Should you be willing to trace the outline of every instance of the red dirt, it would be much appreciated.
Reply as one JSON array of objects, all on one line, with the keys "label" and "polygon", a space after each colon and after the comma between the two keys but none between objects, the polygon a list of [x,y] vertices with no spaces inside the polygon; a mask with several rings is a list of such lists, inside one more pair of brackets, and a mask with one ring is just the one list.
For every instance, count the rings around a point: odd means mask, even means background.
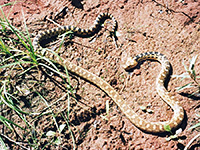
[{"label": "red dirt", "polygon": [[[100,32],[104,34],[100,36],[92,43],[89,42],[90,38],[83,39],[75,36],[73,45],[64,52],[63,56],[71,61],[97,75],[102,77],[105,81],[109,82],[141,117],[153,121],[164,121],[170,119],[173,113],[169,106],[163,102],[157,93],[155,87],[155,83],[160,67],[159,63],[155,62],[146,61],[137,69],[130,73],[125,72],[121,66],[128,56],[134,56],[143,52],[152,51],[157,51],[162,53],[167,56],[173,67],[173,74],[180,74],[184,72],[183,59],[187,62],[195,55],[199,55],[200,49],[200,3],[194,0],[180,1],[155,1],[147,0],[141,1],[113,0],[91,1],[93,0],[83,1],[76,0],[72,1],[49,0],[47,3],[41,0],[33,0],[26,2],[17,2],[11,10],[12,6],[2,7],[5,13],[14,25],[24,30],[22,10],[29,30],[33,38],[39,31],[49,29],[56,26],[46,18],[54,19],[59,25],[74,25],[83,28],[87,28],[91,26],[99,13],[104,12],[112,13],[118,22],[118,31],[120,34],[118,41],[119,48],[116,48],[112,39],[107,38],[108,32],[104,29]],[[171,93],[182,105],[186,113],[186,119],[181,127],[183,127],[183,132],[178,136],[182,137],[178,140],[166,141],[165,137],[145,133],[136,128],[124,115],[113,101],[103,92],[93,85],[79,78],[75,78],[71,81],[73,85],[77,86],[77,82],[79,82],[76,94],[81,98],[77,101],[81,104],[73,103],[72,111],[70,114],[70,123],[75,124],[71,127],[75,135],[76,141],[77,149],[133,149],[138,150],[155,149],[170,150],[183,149],[192,138],[199,133],[199,128],[192,130],[187,129],[198,122],[198,117],[194,114],[199,114],[200,98],[196,97],[188,98],[185,93],[191,93],[192,89],[185,90],[181,93],[175,90],[176,87],[182,86],[190,81],[189,79],[181,81],[173,78],[169,81],[168,89]],[[38,121],[37,131],[46,132],[55,127],[53,123],[46,120],[53,120],[47,116]],[[52,89],[55,85],[50,85],[51,81],[46,81],[44,86],[53,91],[51,97],[58,97],[66,93],[57,86]],[[69,149],[73,147],[72,140],[67,138],[69,134],[67,129],[62,135],[63,140],[62,147]],[[102,116],[106,116],[105,107],[106,100],[109,100],[110,112],[110,117],[109,121],[104,120]],[[152,114],[145,113],[138,108],[141,106],[146,106],[151,103]],[[195,69],[200,76],[200,59],[197,59]],[[69,8],[65,13],[61,13],[57,19],[55,14],[64,9]],[[43,109],[42,102],[39,102],[38,108],[33,108],[33,110],[39,110]],[[67,108],[67,102],[62,103],[63,110]],[[4,0],[0,5],[10,2],[9,0]],[[62,109],[54,107],[55,112]],[[61,124],[65,122],[63,120],[57,121]],[[199,142],[197,140],[193,145],[194,146]],[[60,80],[58,77],[54,76],[56,80]],[[56,149],[53,146],[49,149]],[[199,149],[198,144],[195,149]]]}]

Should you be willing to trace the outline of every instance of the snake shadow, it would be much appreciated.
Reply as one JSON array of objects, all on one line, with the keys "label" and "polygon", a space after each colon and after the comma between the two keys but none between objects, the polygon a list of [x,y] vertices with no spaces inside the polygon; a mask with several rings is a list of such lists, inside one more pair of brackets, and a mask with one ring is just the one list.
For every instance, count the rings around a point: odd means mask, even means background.
[{"label": "snake shadow", "polygon": [[181,91],[180,95],[194,100],[200,100],[200,92],[198,97],[198,95],[193,95],[188,93],[182,92]]}]

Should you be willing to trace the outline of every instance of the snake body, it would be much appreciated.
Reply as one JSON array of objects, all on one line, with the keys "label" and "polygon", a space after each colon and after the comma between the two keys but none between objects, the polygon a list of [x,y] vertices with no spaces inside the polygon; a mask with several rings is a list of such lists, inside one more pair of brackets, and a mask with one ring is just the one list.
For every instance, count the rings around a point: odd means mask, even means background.
[{"label": "snake body", "polygon": [[67,32],[68,31],[72,31],[72,33],[76,36],[82,37],[86,37],[86,38],[90,37],[94,35],[101,29],[102,25],[105,21],[107,19],[111,19],[113,22],[113,27],[111,31],[110,31],[112,35],[115,35],[115,33],[114,33],[117,29],[117,22],[113,16],[112,14],[106,13],[102,13],[98,15],[95,21],[93,26],[88,29],[82,29],[78,27],[72,26],[63,26],[55,28],[41,32],[34,38],[33,42],[33,46],[35,50],[41,50],[41,47],[39,43],[41,42],[41,41],[54,36],[56,35],[60,35]]},{"label": "snake body", "polygon": [[[66,66],[69,71],[89,81],[97,86],[109,95],[112,99],[119,107],[129,120],[137,127],[142,130],[146,132],[153,133],[159,133],[166,132],[163,125],[169,125],[173,129],[177,128],[181,123],[184,117],[184,113],[183,109],[176,100],[170,96],[164,86],[164,82],[169,73],[170,64],[165,56],[157,52],[149,52],[138,55],[133,58],[129,57],[125,67],[126,70],[136,66],[139,61],[149,59],[157,60],[162,64],[162,68],[156,83],[157,87],[156,88],[158,93],[166,103],[170,105],[174,111],[174,115],[170,121],[162,122],[151,122],[143,119],[138,116],[121,96],[116,91],[113,87],[101,78],[90,72],[64,59],[63,60],[59,59],[55,60],[61,65]],[[107,13],[103,13],[98,16],[92,28],[87,29],[83,29],[76,27],[70,26],[66,26],[60,27],[42,32],[38,34],[35,38],[33,42],[33,46],[35,51],[40,54],[41,49],[43,48],[39,45],[41,41],[52,36],[58,35],[66,32],[67,31],[72,31],[75,35],[83,37],[90,37],[99,31],[103,22],[107,19],[111,19],[114,23],[112,32],[115,32],[117,27],[117,22],[112,15]],[[46,56],[49,57],[51,56]]]},{"label": "snake body", "polygon": [[[164,85],[165,81],[169,74],[170,68],[171,67],[170,63],[166,57],[162,54],[158,52],[145,52],[147,53],[142,53],[134,57],[135,58],[129,57],[127,60],[126,64],[123,66],[125,70],[129,70],[137,66],[140,61],[147,60],[155,60],[161,63],[162,68],[157,78],[156,83],[156,89],[158,93],[165,102],[173,109],[174,113],[173,118],[172,116],[171,120],[164,122],[148,122],[142,119],[135,115],[133,115],[136,119],[137,122],[139,122],[135,125],[145,131],[150,132],[159,133],[167,131],[164,128],[165,125],[169,125],[172,130],[176,129],[182,122],[184,118],[184,111],[182,107],[180,105],[178,101],[176,101],[174,97],[170,96],[170,94],[166,89]],[[132,121],[134,125],[135,121]],[[142,129],[141,127],[142,125]]]}]

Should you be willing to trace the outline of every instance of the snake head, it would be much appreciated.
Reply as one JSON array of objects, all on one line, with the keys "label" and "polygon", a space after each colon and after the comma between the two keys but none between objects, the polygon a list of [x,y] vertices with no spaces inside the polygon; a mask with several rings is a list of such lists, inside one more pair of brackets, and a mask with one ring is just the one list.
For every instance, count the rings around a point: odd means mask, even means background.
[{"label": "snake head", "polygon": [[126,62],[124,66],[123,64],[123,68],[127,71],[137,66],[138,62],[134,59],[132,57],[128,57],[127,61]]}]

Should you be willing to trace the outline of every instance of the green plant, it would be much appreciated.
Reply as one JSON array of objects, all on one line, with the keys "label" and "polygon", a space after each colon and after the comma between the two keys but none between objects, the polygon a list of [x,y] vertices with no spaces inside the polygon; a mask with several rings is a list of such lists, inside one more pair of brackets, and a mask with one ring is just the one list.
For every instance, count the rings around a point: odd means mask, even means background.
[{"label": "green plant", "polygon": [[[183,90],[187,88],[196,88],[198,89],[189,96],[196,95],[200,94],[200,85],[197,80],[200,76],[197,76],[196,73],[195,68],[194,70],[196,59],[197,59],[197,55],[193,57],[191,58],[193,59],[189,60],[190,64],[189,62],[189,67],[186,66],[184,62],[184,60],[182,63],[184,67],[186,72],[185,72],[180,75],[174,75],[171,77],[177,78],[181,78],[181,80],[183,80],[187,78],[191,79],[192,81],[182,86],[176,88],[177,91]],[[177,130],[176,134],[172,135],[169,138],[168,136],[167,140],[176,139],[178,138],[178,134],[182,131]],[[164,127],[166,131],[170,132],[172,134],[171,129],[169,125],[165,125]],[[200,123],[199,123],[195,125],[188,129],[196,128],[194,127],[200,126]]]},{"label": "green plant", "polygon": [[[193,59],[189,60],[190,64],[189,62],[189,67],[186,66],[183,60],[183,64],[186,72],[182,73],[184,74],[178,75],[174,75],[171,77],[181,78],[181,80],[188,78],[190,78],[192,81],[180,87],[176,88],[178,91],[188,88],[196,88],[196,91],[191,94],[190,96],[193,96],[194,95],[198,97],[200,96],[200,84],[197,80],[199,77],[200,79],[200,76],[197,76],[196,73],[195,69],[193,68],[195,68],[195,64],[197,57],[197,55],[193,57],[191,58]],[[200,126],[200,123],[197,123],[197,124],[189,128],[189,130],[197,127]]]},{"label": "green plant", "polygon": [[[181,80],[183,80],[187,78],[191,79],[192,81],[180,87],[176,88],[178,92],[179,91],[187,88],[193,88],[197,89],[193,93],[189,95],[189,97],[193,96],[200,97],[200,83],[196,80],[200,78],[200,76],[197,76],[196,74],[195,67],[195,63],[197,59],[197,57],[199,55],[195,55],[197,56],[192,57],[193,58],[189,60],[189,67],[186,66],[183,60],[183,64],[186,72],[182,73],[184,74],[178,75],[174,75],[171,77],[181,78]],[[193,138],[191,139],[189,143],[188,143],[184,149],[185,150],[187,150],[191,144],[192,144],[194,140],[198,138],[200,135],[200,134],[198,134]],[[190,130],[200,126],[200,122],[190,127],[188,130]],[[197,114],[198,117],[200,117],[200,115]]]},{"label": "green plant", "polygon": [[181,138],[179,135],[182,131],[182,129],[180,128],[177,130],[176,130],[175,134],[172,133],[171,128],[169,125],[164,125],[164,127],[165,131],[170,132],[171,135],[165,139],[167,140],[165,141],[175,140]]},{"label": "green plant", "polygon": [[[73,89],[70,83],[68,72],[66,66],[62,66],[65,72],[61,72],[58,65],[53,61],[46,57],[38,54],[34,51],[31,40],[25,20],[24,21],[25,29],[24,33],[10,23],[3,12],[2,7],[9,5],[13,5],[11,3],[1,6],[0,5],[0,10],[3,15],[3,18],[0,18],[0,33],[2,34],[0,40],[0,73],[2,74],[0,77],[0,108],[1,106],[0,119],[1,125],[8,134],[9,132],[9,136],[5,133],[1,131],[0,138],[0,149],[10,149],[5,141],[9,141],[20,147],[24,149],[45,149],[49,144],[41,144],[42,138],[47,137],[49,143],[51,144],[60,145],[62,141],[60,134],[64,130],[68,130],[72,139],[73,149],[75,149],[75,140],[74,136],[70,127],[72,125],[69,123],[70,103],[70,97],[73,97]],[[41,72],[41,68],[46,69],[46,73],[48,76],[48,70],[52,72],[61,78],[66,90],[66,94],[62,96],[52,103],[50,105],[46,96],[46,91],[42,90],[38,90],[36,85],[43,86],[40,80],[33,80],[28,83],[31,83],[31,88],[16,86],[16,82],[23,80],[27,74],[29,75],[31,71],[35,71],[37,75],[35,76],[40,76]],[[35,95],[32,99],[37,98],[41,101],[47,106],[39,111],[32,112],[27,110],[22,104],[23,104],[21,97],[27,97],[31,94]],[[37,121],[43,117],[48,116],[53,119],[52,123],[54,127],[55,125],[55,130],[50,130],[46,132],[41,130],[37,130]],[[63,115],[62,112],[66,109],[60,109],[59,113],[55,113],[53,107],[55,105],[67,97],[68,102],[67,111],[67,115]],[[59,114],[66,124],[59,124],[57,118]],[[49,49],[45,49],[48,51],[60,59],[61,59],[57,53]],[[59,49],[62,45],[64,40],[64,36],[69,34],[70,36],[70,32],[62,36],[61,43]],[[16,141],[15,137],[9,137],[13,135],[19,136],[18,140],[23,140],[20,142]],[[14,77],[13,72],[18,72]],[[26,102],[28,106],[28,102]]]},{"label": "green plant", "polygon": [[172,77],[178,78],[182,78],[180,79],[183,80],[187,78],[191,79],[192,81],[182,86],[176,88],[177,92],[178,91],[188,88],[196,88],[196,91],[191,94],[190,96],[197,95],[195,96],[200,96],[200,84],[197,80],[199,77],[200,79],[200,76],[197,76],[196,74],[195,67],[195,63],[197,58],[197,54],[196,56],[192,57],[192,59],[188,61],[190,62],[189,67],[186,66],[183,60],[183,62],[182,62],[184,66],[186,72],[182,73],[184,74],[178,75],[173,75]]}]

